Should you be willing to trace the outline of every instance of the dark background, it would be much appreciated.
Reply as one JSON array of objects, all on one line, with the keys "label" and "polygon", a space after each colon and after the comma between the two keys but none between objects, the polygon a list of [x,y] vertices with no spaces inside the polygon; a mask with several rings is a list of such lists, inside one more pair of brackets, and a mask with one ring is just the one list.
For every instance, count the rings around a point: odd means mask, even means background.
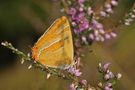
[{"label": "dark background", "polygon": [[[31,48],[37,40],[56,18],[63,16],[60,12],[60,6],[59,2],[55,2],[55,3],[50,0],[0,0],[0,42],[5,41],[11,42],[12,44],[20,50],[26,53],[31,52]],[[132,24],[132,25],[128,27],[126,26],[122,26],[118,27],[116,31],[118,35],[115,39],[108,40],[102,43],[100,42],[94,42],[92,46],[85,48],[84,55],[86,56],[82,58],[83,66],[82,73],[83,71],[83,77],[86,78],[91,85],[96,86],[99,80],[99,75],[97,71],[97,66],[99,62],[111,62],[112,64],[112,71],[122,73],[123,77],[122,78],[118,83],[116,87],[116,90],[135,90],[135,23]],[[62,80],[58,78],[54,77],[52,77],[48,80],[46,79],[46,75],[43,71],[33,69],[29,70],[27,68],[29,64],[28,63],[24,63],[24,65],[21,65],[19,60],[16,55],[15,55],[9,50],[4,47],[0,46],[0,90],[68,90],[68,87],[70,82]],[[130,9],[132,5],[135,1],[133,0],[121,0],[118,7],[116,8],[115,9],[115,13],[109,18],[105,19],[106,24],[105,25],[110,27],[113,25],[117,24],[118,20],[122,18],[126,12]],[[95,4],[97,7],[101,5],[101,3],[105,1],[106,0],[95,0]],[[88,52],[87,49],[93,50],[92,54]]]}]

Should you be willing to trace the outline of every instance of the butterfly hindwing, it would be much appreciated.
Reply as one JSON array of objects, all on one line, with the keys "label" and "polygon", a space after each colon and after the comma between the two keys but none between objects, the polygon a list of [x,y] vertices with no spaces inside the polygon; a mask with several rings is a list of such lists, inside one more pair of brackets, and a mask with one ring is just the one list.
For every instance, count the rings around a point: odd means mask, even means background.
[{"label": "butterfly hindwing", "polygon": [[74,64],[73,55],[73,45],[72,36],[71,32],[70,25],[67,18],[64,16],[61,18],[56,20],[53,25],[49,28],[47,32],[45,32],[37,42],[32,49],[33,54],[33,58],[38,61],[44,65],[51,67],[57,68],[66,67]]}]

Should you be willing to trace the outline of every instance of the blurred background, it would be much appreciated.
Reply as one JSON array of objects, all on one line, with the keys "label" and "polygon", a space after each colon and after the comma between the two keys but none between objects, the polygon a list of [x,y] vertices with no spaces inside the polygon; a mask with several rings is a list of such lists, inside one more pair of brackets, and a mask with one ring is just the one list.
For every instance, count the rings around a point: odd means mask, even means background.
[{"label": "blurred background", "polygon": [[[51,0],[0,0],[0,42],[5,41],[11,42],[12,44],[20,50],[26,53],[31,52],[31,48],[37,40],[51,24],[57,18],[63,16],[60,12],[60,3],[55,0],[55,3]],[[128,27],[126,26],[122,26],[118,27],[116,31],[118,35],[117,38],[100,43],[94,42],[93,45],[86,48],[84,53],[85,57],[82,58],[83,68],[82,67],[83,76],[91,85],[96,86],[96,85],[100,79],[100,75],[98,74],[97,67],[99,62],[111,62],[112,64],[112,68],[111,66],[112,71],[122,73],[123,77],[122,78],[118,83],[116,87],[116,90],[135,90],[135,23],[132,24],[132,25]],[[27,70],[29,63],[24,63],[24,65],[21,65],[18,57],[9,50],[4,47],[0,46],[0,90],[68,90],[69,88],[68,87],[70,82],[65,81],[56,77],[51,77],[51,78],[47,80],[46,77],[46,73],[43,72],[39,70],[35,69]],[[127,12],[128,12],[135,0],[120,0],[119,4],[120,5],[114,9],[115,13],[110,17],[112,18],[106,19],[106,26],[116,24],[117,21]],[[95,6],[102,5],[100,4],[106,0],[95,0]],[[89,49],[94,51],[90,53],[86,50]]]}]

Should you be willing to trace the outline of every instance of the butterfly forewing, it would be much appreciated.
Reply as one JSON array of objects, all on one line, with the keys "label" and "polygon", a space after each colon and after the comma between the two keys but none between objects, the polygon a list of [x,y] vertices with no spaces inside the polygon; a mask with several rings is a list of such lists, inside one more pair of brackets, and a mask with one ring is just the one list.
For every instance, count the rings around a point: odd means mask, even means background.
[{"label": "butterfly forewing", "polygon": [[47,32],[45,32],[37,42],[32,49],[33,53],[33,58],[43,64],[50,67],[59,68],[69,66],[74,64],[73,55],[73,47],[72,36],[70,26],[68,20],[64,15],[63,17],[57,20],[56,21],[52,26],[53,27],[49,28]]}]

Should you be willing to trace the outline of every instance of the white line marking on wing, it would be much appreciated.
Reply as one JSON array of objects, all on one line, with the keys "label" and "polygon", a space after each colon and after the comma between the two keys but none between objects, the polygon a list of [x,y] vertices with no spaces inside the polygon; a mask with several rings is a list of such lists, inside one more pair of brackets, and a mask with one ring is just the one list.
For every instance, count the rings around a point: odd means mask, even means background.
[{"label": "white line marking on wing", "polygon": [[65,29],[69,27],[69,25],[68,25],[63,28],[61,29],[63,30],[60,30],[61,28],[62,27],[58,28],[59,32],[56,33],[59,34]]},{"label": "white line marking on wing", "polygon": [[60,20],[61,19],[56,19],[51,25],[44,33],[38,40],[35,44],[34,47],[39,41],[40,40],[42,39],[44,35],[46,35],[49,30],[54,26],[52,25],[56,25],[54,24]]},{"label": "white line marking on wing", "polygon": [[41,52],[45,49],[49,48],[50,47],[54,44],[62,40],[63,39],[59,38],[58,39],[47,46],[41,49],[40,50],[38,54],[38,58],[40,56]]}]

